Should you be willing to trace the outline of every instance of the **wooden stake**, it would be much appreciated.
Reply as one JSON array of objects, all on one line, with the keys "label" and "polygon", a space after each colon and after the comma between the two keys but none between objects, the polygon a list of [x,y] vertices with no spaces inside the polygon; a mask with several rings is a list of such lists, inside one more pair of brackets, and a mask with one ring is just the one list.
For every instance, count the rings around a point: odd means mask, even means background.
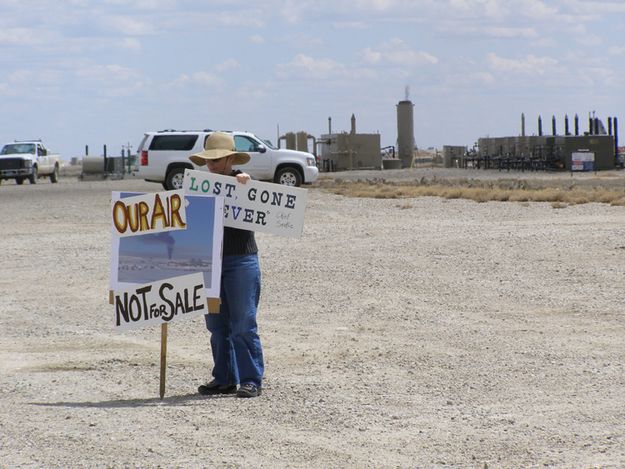
[{"label": "wooden stake", "polygon": [[167,323],[163,323],[161,326],[161,346],[160,369],[160,398],[163,399],[165,393],[166,371],[167,340]]}]

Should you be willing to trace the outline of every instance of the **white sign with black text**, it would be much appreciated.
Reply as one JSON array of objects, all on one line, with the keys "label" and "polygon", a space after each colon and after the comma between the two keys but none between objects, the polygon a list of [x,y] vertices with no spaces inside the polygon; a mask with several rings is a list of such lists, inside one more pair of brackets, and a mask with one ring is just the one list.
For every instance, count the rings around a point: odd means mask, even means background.
[{"label": "white sign with black text", "polygon": [[183,318],[190,318],[202,314],[208,313],[206,296],[204,290],[204,278],[201,272],[172,278],[119,291],[114,291],[115,329],[119,331],[139,328],[154,324],[166,323]]},{"label": "white sign with black text", "polygon": [[304,222],[304,215],[307,199],[307,190],[299,188],[250,180],[244,184],[239,182],[233,177],[214,174],[201,171],[186,169],[183,186],[184,193],[190,195],[209,195],[225,198],[224,207],[224,226],[254,231],[265,232],[284,236],[295,237],[301,236]]}]

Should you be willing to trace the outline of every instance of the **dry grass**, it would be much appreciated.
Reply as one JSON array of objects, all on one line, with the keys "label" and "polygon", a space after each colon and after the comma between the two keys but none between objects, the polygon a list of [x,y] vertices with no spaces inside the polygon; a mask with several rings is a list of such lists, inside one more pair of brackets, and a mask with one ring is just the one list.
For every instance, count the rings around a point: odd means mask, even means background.
[{"label": "dry grass", "polygon": [[[349,197],[400,199],[428,196],[440,197],[448,199],[467,199],[479,202],[496,201],[519,202],[525,204],[531,202],[551,202],[553,208],[563,208],[570,205],[590,203],[602,203],[618,206],[625,206],[625,189],[619,189],[596,187],[572,187],[568,188],[552,187],[534,189],[525,187],[522,182],[513,187],[508,183],[465,181],[457,182],[429,182],[419,181],[412,184],[402,183],[393,183],[386,181],[350,182],[338,180],[336,181],[325,181],[317,186],[332,193]],[[410,204],[401,204],[399,208],[409,208]]]}]

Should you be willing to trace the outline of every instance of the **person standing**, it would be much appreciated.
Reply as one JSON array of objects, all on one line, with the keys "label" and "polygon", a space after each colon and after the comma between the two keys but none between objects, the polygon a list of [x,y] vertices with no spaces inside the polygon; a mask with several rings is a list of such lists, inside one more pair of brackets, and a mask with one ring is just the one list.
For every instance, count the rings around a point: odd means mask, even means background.
[{"label": "person standing", "polygon": [[[261,277],[258,259],[258,250],[253,232],[224,226],[222,269],[220,298],[221,302],[219,314],[205,314],[206,326],[212,335],[210,339],[214,365],[211,382],[199,386],[198,391],[202,395],[236,394],[237,397],[248,398],[261,396],[264,368],[263,351],[257,329],[256,315],[261,291]],[[190,156],[189,159],[198,166],[206,166],[210,172],[234,177],[238,183],[244,184],[251,179],[248,174],[232,169],[233,165],[246,164],[250,158],[249,154],[236,151],[233,136],[223,132],[214,132],[205,140],[204,151]]]}]

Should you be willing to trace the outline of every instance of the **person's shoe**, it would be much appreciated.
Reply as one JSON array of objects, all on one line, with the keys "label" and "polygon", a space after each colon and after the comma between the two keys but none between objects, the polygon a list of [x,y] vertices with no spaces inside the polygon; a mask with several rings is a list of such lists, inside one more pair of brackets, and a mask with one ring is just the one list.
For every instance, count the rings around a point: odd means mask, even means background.
[{"label": "person's shoe", "polygon": [[199,394],[204,395],[232,394],[236,392],[236,385],[224,385],[217,383],[214,379],[212,381],[204,385],[199,385],[198,390]]},{"label": "person's shoe", "polygon": [[251,383],[247,383],[241,385],[237,391],[235,396],[242,398],[249,398],[256,397],[261,395],[261,388]]}]

